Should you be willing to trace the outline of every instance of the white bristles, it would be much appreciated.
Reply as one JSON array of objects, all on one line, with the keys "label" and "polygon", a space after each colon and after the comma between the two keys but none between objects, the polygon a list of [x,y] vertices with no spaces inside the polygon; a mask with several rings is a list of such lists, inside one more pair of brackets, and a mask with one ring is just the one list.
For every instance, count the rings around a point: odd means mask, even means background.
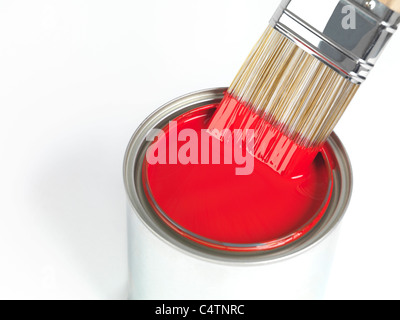
[{"label": "white bristles", "polygon": [[291,41],[270,26],[264,34],[246,61],[229,89],[229,93],[237,99],[247,104],[251,110],[256,112],[298,144],[305,147],[314,147],[324,143],[331,133],[356,92],[359,86],[351,82],[326,65],[298,47]]}]

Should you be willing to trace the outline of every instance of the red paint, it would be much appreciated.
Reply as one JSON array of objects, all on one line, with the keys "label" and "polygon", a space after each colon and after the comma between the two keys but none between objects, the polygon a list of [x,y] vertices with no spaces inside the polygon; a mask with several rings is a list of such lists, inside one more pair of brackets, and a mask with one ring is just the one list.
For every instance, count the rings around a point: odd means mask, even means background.
[{"label": "red paint", "polygon": [[214,115],[209,125],[209,129],[221,131],[225,129],[239,128],[240,129],[251,129],[255,131],[255,157],[264,162],[280,174],[287,175],[296,175],[311,164],[319,152],[321,148],[305,148],[297,144],[291,139],[283,134],[281,130],[273,126],[263,118],[257,114],[251,111],[249,107],[227,93]]},{"label": "red paint", "polygon": [[[164,222],[184,237],[213,248],[235,251],[249,251],[274,249],[300,238],[310,230],[320,221],[330,201],[333,181],[329,161],[323,149],[312,164],[302,168],[298,174],[302,176],[295,179],[277,174],[275,170],[256,159],[254,173],[247,176],[235,176],[237,165],[171,164],[161,164],[151,165],[145,160],[143,167],[143,181],[149,201]],[[199,132],[208,126],[217,104],[196,109],[177,118],[178,133],[187,127]],[[167,126],[165,130],[167,141],[170,135]],[[185,143],[179,141],[178,148]]]}]

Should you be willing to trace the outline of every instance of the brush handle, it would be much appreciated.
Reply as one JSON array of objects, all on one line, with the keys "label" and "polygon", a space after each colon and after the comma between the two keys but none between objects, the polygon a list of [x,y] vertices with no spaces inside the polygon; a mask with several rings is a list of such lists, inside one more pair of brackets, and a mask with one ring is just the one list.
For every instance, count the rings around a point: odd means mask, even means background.
[{"label": "brush handle", "polygon": [[388,7],[392,10],[397,12],[400,13],[400,0],[379,0],[380,2]]}]

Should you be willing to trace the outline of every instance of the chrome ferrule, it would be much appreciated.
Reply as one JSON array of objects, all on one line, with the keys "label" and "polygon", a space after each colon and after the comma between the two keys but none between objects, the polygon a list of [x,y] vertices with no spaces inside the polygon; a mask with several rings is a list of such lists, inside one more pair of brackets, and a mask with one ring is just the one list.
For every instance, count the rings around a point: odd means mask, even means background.
[{"label": "chrome ferrule", "polygon": [[391,37],[395,32],[400,22],[400,14],[390,9],[378,1],[372,0],[284,0],[271,20],[271,25],[278,31],[293,41],[300,47],[326,64],[354,83],[360,84],[366,79]]}]

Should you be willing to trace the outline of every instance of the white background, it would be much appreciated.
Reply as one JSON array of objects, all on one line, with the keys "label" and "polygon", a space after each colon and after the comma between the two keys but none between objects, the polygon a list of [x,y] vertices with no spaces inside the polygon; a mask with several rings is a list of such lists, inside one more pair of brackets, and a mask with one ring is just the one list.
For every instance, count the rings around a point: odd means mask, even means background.
[{"label": "white background", "polygon": [[[266,27],[279,2],[275,0],[149,0],[145,1],[103,0],[36,1],[0,0],[0,196],[0,299],[122,299],[126,297],[127,275],[125,197],[122,179],[122,165],[125,148],[135,129],[146,116],[164,103],[183,94],[202,89],[229,85],[247,55]],[[327,299],[399,299],[400,295],[399,229],[400,225],[399,192],[399,117],[400,33],[393,40],[336,129],[350,156],[354,169],[354,191],[352,201],[342,226],[340,240],[327,294]]]}]

